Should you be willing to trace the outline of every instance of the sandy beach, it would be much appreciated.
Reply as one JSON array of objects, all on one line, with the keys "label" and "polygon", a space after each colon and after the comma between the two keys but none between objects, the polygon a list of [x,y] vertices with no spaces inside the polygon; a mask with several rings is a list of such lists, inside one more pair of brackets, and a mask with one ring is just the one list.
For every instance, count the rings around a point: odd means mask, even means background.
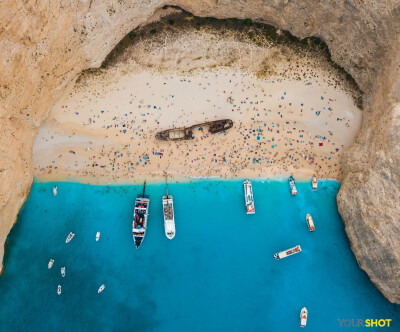
[{"label": "sandy beach", "polygon": [[[320,178],[341,179],[341,156],[353,141],[361,125],[361,112],[357,107],[345,83],[341,84],[336,74],[318,59],[303,57],[289,61],[276,55],[277,50],[270,46],[267,53],[262,47],[247,50],[254,59],[246,64],[242,59],[221,65],[223,55],[217,55],[210,66],[210,59],[205,59],[194,67],[192,63],[178,60],[187,59],[188,53],[179,48],[184,42],[178,38],[169,47],[167,59],[165,49],[155,52],[140,46],[130,53],[130,61],[124,61],[93,75],[86,75],[53,108],[46,123],[42,126],[34,144],[34,174],[39,181],[68,180],[97,184],[112,183],[135,183],[144,181],[162,181],[166,177],[176,180],[185,180],[198,177],[241,178],[283,176],[293,174],[297,178],[307,178],[314,174]],[[155,135],[158,131],[226,118],[234,120],[234,126],[226,132],[210,135],[207,127],[196,130],[194,140],[175,142],[157,141]],[[259,65],[266,62],[258,57],[271,57],[274,53],[274,71],[263,77],[259,75]],[[160,54],[164,54],[163,64],[170,69],[165,71],[150,64],[157,61]],[[196,47],[189,52],[191,57],[196,58]],[[139,55],[146,63],[137,60]],[[199,46],[198,53],[205,51]],[[205,33],[202,38],[209,39]],[[254,63],[258,63],[254,71]]]}]

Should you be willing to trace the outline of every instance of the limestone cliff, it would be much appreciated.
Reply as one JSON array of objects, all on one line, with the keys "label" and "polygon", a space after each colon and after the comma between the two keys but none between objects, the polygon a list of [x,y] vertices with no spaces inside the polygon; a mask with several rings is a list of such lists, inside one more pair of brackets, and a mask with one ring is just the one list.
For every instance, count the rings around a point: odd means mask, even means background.
[{"label": "limestone cliff", "polygon": [[83,69],[99,66],[106,56],[127,33],[147,20],[164,5],[176,5],[198,16],[249,18],[288,30],[298,37],[315,36],[324,40],[329,47],[333,60],[345,68],[355,79],[365,94],[365,112],[363,129],[344,160],[345,176],[338,198],[339,210],[343,218],[352,248],[359,263],[375,284],[390,301],[400,303],[400,216],[399,199],[400,154],[398,143],[400,139],[400,55],[400,0],[300,0],[296,1],[286,0],[110,0],[106,1],[80,0],[63,1],[59,0],[6,0],[0,3],[0,128],[1,132],[0,195],[0,259],[4,255],[3,244],[29,191],[32,180],[32,144],[38,129],[53,104]]}]

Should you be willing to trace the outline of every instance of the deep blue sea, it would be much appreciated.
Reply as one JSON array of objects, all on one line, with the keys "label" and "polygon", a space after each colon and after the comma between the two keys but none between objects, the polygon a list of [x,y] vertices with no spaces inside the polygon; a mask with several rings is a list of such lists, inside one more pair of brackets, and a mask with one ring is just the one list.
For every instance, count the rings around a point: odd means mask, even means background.
[{"label": "deep blue sea", "polygon": [[[169,241],[164,234],[161,200],[165,190],[165,184],[148,184],[146,192],[151,196],[149,224],[146,236],[139,250],[135,248],[131,234],[133,206],[136,195],[142,192],[142,186],[95,186],[72,183],[58,183],[58,196],[52,196],[53,183],[34,183],[30,196],[19,215],[18,222],[8,237],[5,258],[5,271],[0,278],[0,331],[274,331],[299,331],[299,314],[302,307],[307,306],[309,317],[306,331],[327,332],[353,330],[340,326],[338,319],[392,319],[391,328],[377,329],[400,331],[400,306],[389,303],[372,284],[365,273],[359,268],[349,246],[343,224],[337,211],[336,197],[340,184],[334,181],[321,181],[317,192],[312,192],[310,183],[298,183],[299,196],[291,197],[287,181],[253,180],[256,215],[245,215],[242,181],[203,181],[189,183],[169,184],[169,193],[174,196],[176,237]],[[279,261],[274,260],[274,253],[297,245],[301,245],[303,252]],[[312,213],[316,228],[314,233],[309,233],[305,219],[306,213]],[[68,245],[64,241],[71,230],[76,235]],[[46,267],[51,257],[56,261],[51,271]],[[96,291],[103,282],[107,287],[100,295]],[[60,266],[66,266],[65,279],[60,274]],[[101,232],[100,242],[94,241],[97,230]],[[62,284],[62,296],[57,295],[57,285]]]}]

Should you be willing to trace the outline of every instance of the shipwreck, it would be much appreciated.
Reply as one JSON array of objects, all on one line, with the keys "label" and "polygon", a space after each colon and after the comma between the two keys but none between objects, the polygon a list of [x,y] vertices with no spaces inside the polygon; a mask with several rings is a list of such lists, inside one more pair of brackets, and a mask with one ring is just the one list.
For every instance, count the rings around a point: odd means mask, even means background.
[{"label": "shipwreck", "polygon": [[196,124],[192,126],[188,127],[175,128],[162,131],[157,133],[155,137],[159,140],[170,141],[189,140],[194,139],[193,132],[195,128],[209,127],[208,131],[212,134],[228,130],[233,126],[233,121],[229,119],[220,120],[212,121]]}]

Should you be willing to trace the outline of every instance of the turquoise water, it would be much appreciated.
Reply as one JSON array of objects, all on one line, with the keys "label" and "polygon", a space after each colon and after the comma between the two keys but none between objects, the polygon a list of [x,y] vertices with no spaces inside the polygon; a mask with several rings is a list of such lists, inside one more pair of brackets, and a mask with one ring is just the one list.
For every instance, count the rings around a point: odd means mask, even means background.
[{"label": "turquoise water", "polygon": [[[139,251],[135,248],[131,233],[131,224],[134,198],[142,191],[142,186],[94,186],[71,183],[58,183],[58,196],[52,196],[52,183],[34,183],[29,199],[20,213],[18,222],[8,237],[4,273],[0,278],[0,313],[1,331],[253,331],[300,331],[298,323],[300,309],[305,305],[309,311],[309,319],[306,331],[341,331],[338,319],[363,319],[372,318],[393,319],[390,330],[399,330],[400,306],[390,304],[372,285],[364,272],[359,269],[350,249],[337,209],[335,197],[339,188],[339,183],[332,181],[321,182],[317,193],[313,193],[309,183],[298,183],[298,197],[290,197],[288,182],[253,180],[256,210],[256,216],[245,215],[242,181],[204,181],[182,184],[169,184],[169,191],[174,197],[177,231],[175,239],[169,241],[164,234],[161,206],[161,199],[166,185],[148,185],[146,191],[151,197],[148,232]],[[273,254],[298,244],[304,249],[300,254],[278,261],[273,258]],[[313,215],[316,227],[314,234],[309,232],[304,218],[307,212]],[[64,243],[70,230],[77,234],[69,244]],[[53,268],[48,270],[47,265],[50,258],[56,259]],[[61,278],[60,266],[66,266],[66,278]],[[103,283],[107,285],[103,293],[98,294],[97,289]],[[97,230],[101,232],[100,242],[94,241]],[[62,284],[62,296],[57,295],[57,285]]]}]

